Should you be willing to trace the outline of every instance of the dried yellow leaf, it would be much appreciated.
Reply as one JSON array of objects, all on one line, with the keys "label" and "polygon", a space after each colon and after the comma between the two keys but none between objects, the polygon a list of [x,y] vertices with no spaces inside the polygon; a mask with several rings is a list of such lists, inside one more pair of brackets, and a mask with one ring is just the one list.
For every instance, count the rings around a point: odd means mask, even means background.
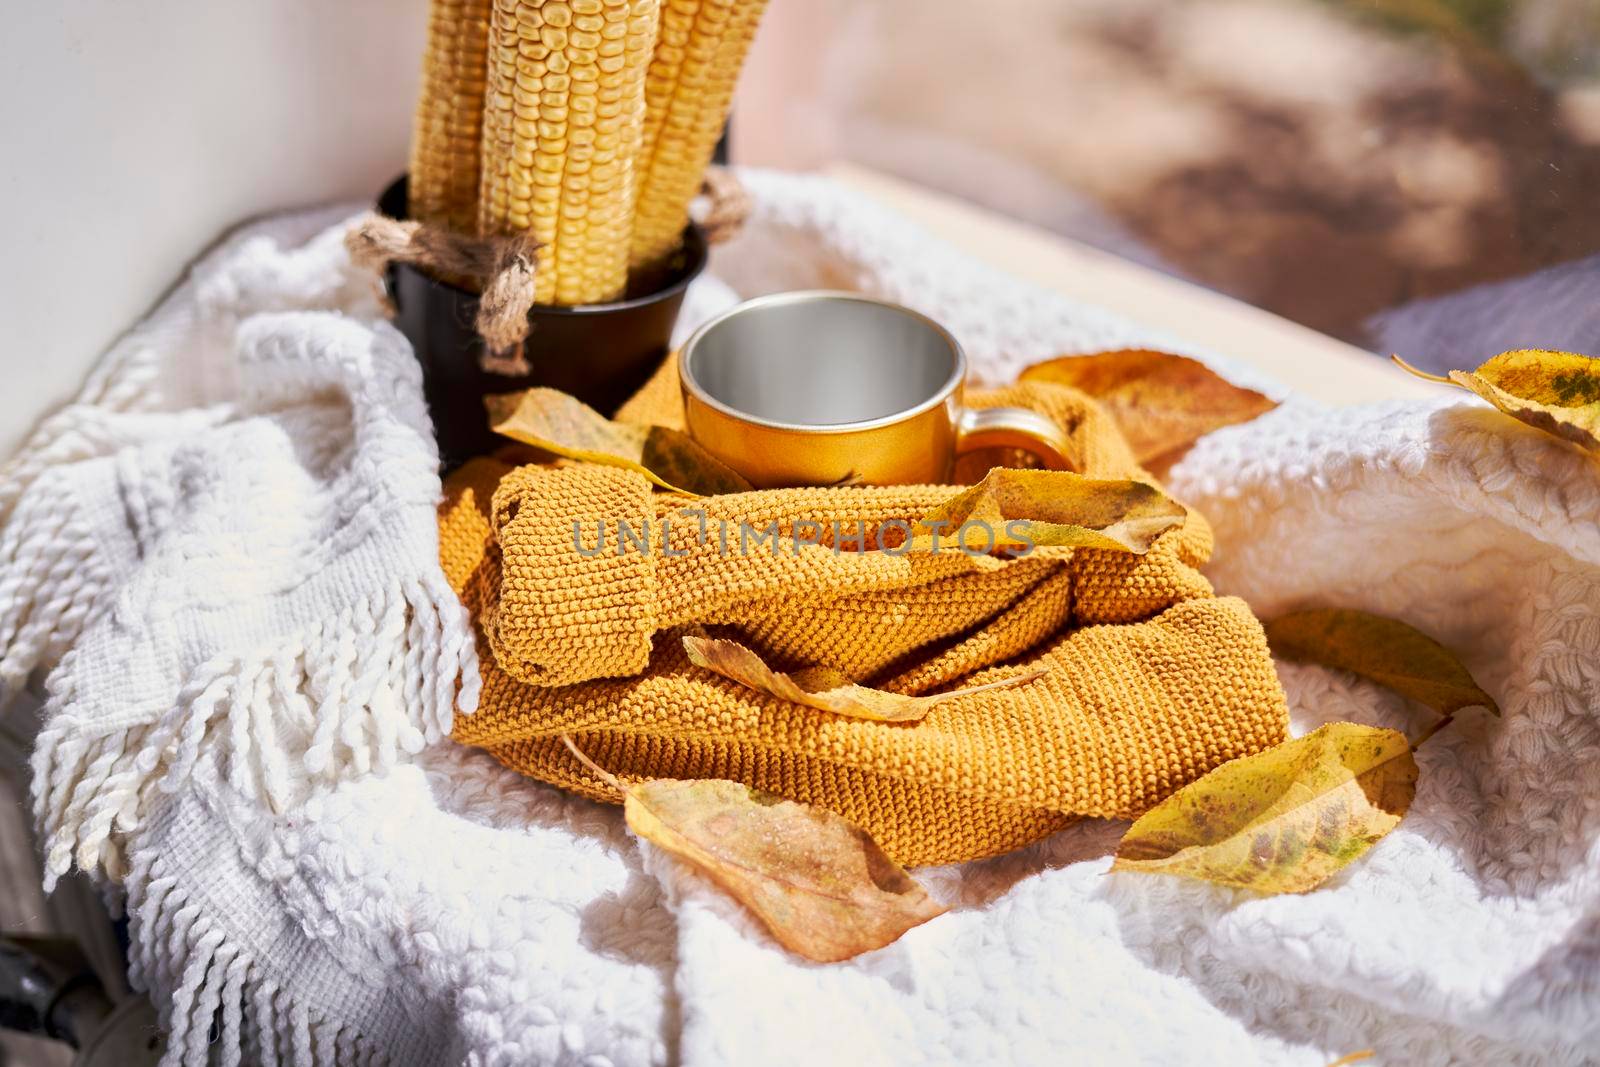
[{"label": "dried yellow leaf", "polygon": [[1095,398],[1113,418],[1141,465],[1167,461],[1211,431],[1256,418],[1278,405],[1263,394],[1229,383],[1198,360],[1157,350],[1131,349],[1057,358],[1031,366],[1022,373],[1021,381],[1045,381],[1069,385]]},{"label": "dried yellow leaf", "polygon": [[1494,700],[1480,688],[1458,658],[1441,644],[1404,622],[1355,610],[1328,609],[1291,613],[1264,625],[1273,653],[1285,659],[1310,662],[1354,673],[1428,706],[1447,718],[1464,707],[1481,706],[1499,716],[1500,710]]},{"label": "dried yellow leaf", "polygon": [[1330,723],[1304,737],[1285,742],[1263,752],[1230,761],[1182,789],[1138,819],[1121,841],[1112,869],[1177,875],[1269,894],[1310,891],[1359,856],[1400,822],[1414,796],[1417,769],[1408,740],[1397,731],[1348,723]]},{"label": "dried yellow leaf", "polygon": [[492,431],[568,459],[622,467],[638,472],[662,488],[692,495],[710,495],[750,490],[750,484],[695,443],[687,434],[666,427],[625,424],[611,421],[572,396],[553,389],[535,388],[519,393],[485,396]]},{"label": "dried yellow leaf", "polygon": [[1419,370],[1395,355],[1393,361],[1411,374],[1432,381],[1457,385],[1474,393],[1503,412],[1545,432],[1576,444],[1587,451],[1600,453],[1600,359],[1562,351],[1529,349],[1505,352],[1484,363],[1474,372],[1452,370],[1446,378]]},{"label": "dried yellow leaf", "polygon": [[832,812],[775,797],[730,781],[658,779],[625,787],[626,822],[636,834],[694,866],[755,914],[785,948],[815,962],[838,962],[881,947],[946,910],[883,853],[869,835]]},{"label": "dried yellow leaf", "polygon": [[956,543],[974,551],[1028,548],[1032,546],[1063,546],[1108,549],[1143,554],[1161,534],[1183,524],[1187,511],[1153,486],[1138,481],[1097,479],[1070,472],[995,468],[984,479],[927,513],[912,531],[911,548],[923,550]]},{"label": "dried yellow leaf", "polygon": [[956,698],[988,690],[1018,686],[1041,678],[1047,671],[1041,668],[989,683],[936,694],[915,696],[877,690],[857,684],[839,671],[824,667],[811,667],[790,673],[772,671],[755,652],[734,641],[687,634],[682,641],[691,663],[750,688],[792,702],[846,716],[884,722],[907,722],[921,720],[933,706]]}]

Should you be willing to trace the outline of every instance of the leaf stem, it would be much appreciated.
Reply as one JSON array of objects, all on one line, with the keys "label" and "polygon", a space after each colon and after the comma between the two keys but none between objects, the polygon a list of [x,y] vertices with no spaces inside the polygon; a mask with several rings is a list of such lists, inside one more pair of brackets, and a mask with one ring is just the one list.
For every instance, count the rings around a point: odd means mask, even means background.
[{"label": "leaf stem", "polygon": [[1374,1049],[1366,1049],[1347,1054],[1327,1065],[1327,1067],[1345,1067],[1372,1058],[1375,1054]]},{"label": "leaf stem", "polygon": [[1391,360],[1402,369],[1416,377],[1426,380],[1444,384],[1455,384],[1451,378],[1437,375],[1424,371],[1408,363],[1396,354],[1391,354]]},{"label": "leaf stem", "polygon": [[1409,746],[1414,753],[1424,743],[1441,730],[1452,723],[1454,718],[1453,713],[1442,717],[1423,732],[1421,736]]},{"label": "leaf stem", "polygon": [[569,735],[563,733],[559,736],[563,743],[580,763],[601,779],[605,783],[625,796],[629,793],[628,786],[618,777],[601,767],[577,747]]}]

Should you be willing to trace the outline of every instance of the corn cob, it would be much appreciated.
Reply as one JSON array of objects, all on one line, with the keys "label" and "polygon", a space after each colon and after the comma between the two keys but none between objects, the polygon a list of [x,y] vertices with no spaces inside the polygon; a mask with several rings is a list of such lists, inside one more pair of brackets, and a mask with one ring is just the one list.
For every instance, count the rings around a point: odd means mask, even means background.
[{"label": "corn cob", "polygon": [[646,82],[647,113],[639,162],[630,261],[636,267],[652,265],[676,250],[690,207],[724,126],[740,70],[766,4],[766,0],[663,0],[660,32]]},{"label": "corn cob", "polygon": [[462,234],[476,234],[480,157],[480,143],[490,0],[432,0],[418,106],[415,115],[409,174],[409,212],[412,218]]},{"label": "corn cob", "polygon": [[569,305],[606,301],[620,296],[626,286],[635,165],[645,117],[644,81],[658,26],[658,0],[494,0],[490,20],[479,208],[480,233],[487,234],[530,233],[544,245],[535,277],[536,301]]}]

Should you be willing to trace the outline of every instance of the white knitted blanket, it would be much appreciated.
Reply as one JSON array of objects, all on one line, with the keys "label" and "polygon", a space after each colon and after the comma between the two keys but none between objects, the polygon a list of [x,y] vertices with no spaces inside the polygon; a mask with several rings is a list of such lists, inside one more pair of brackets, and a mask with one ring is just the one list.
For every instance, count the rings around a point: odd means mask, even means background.
[{"label": "white knitted blanket", "polygon": [[[1505,710],[1503,721],[1468,712],[1421,750],[1418,797],[1400,828],[1322,890],[1272,899],[1165,877],[1105,873],[1121,824],[1086,823],[1013,855],[920,875],[954,910],[881,951],[832,967],[797,962],[698,877],[627,835],[617,810],[560,794],[444,739],[459,678],[465,712],[477,686],[465,621],[434,560],[437,479],[414,362],[341,249],[338,213],[277,218],[232,238],[103,361],[79,401],[47,421],[6,472],[0,492],[0,684],[13,689],[36,667],[51,668],[34,788],[52,878],[74,862],[100,873],[129,916],[135,977],[171,1025],[169,1061],[434,1064],[1195,1063],[1319,1065],[1368,1047],[1385,1063],[1580,1063],[1600,1047],[1600,462],[1457,395],[1335,411],[1295,396],[1268,417],[1209,436],[1173,471],[1171,491],[1209,516],[1219,538],[1211,579],[1267,615],[1303,605],[1355,606],[1407,619],[1456,649]],[[1127,344],[1187,346],[1002,277],[822,179],[748,173],[756,215],[695,290],[684,327],[735,296],[811,285],[863,289],[938,316],[963,339],[982,378],[1002,381],[1036,358]],[[1339,718],[1417,731],[1426,715],[1376,687],[1312,666],[1280,667],[1299,731]],[[1235,380],[1283,392],[1199,352]]]}]

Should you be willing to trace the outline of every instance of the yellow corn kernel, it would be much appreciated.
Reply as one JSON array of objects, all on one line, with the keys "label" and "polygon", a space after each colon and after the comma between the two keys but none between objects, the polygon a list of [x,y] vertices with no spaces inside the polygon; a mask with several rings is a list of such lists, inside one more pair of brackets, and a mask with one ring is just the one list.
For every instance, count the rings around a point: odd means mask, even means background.
[{"label": "yellow corn kernel", "polygon": [[626,286],[635,166],[645,118],[645,80],[659,21],[658,0],[493,0],[488,35],[487,95],[484,115],[479,224],[483,234],[530,233],[543,244],[535,279],[536,299],[542,303],[572,305],[607,301],[621,296]]},{"label": "yellow corn kernel", "polygon": [[419,96],[415,115],[409,170],[409,213],[413,218],[460,233],[475,234],[478,220],[481,121],[484,110],[486,56],[490,0],[432,0]]},{"label": "yellow corn kernel", "polygon": [[630,262],[635,268],[654,264],[676,250],[690,207],[724,126],[740,70],[766,5],[766,0],[663,0],[660,31],[646,82],[646,116],[638,169]]}]

